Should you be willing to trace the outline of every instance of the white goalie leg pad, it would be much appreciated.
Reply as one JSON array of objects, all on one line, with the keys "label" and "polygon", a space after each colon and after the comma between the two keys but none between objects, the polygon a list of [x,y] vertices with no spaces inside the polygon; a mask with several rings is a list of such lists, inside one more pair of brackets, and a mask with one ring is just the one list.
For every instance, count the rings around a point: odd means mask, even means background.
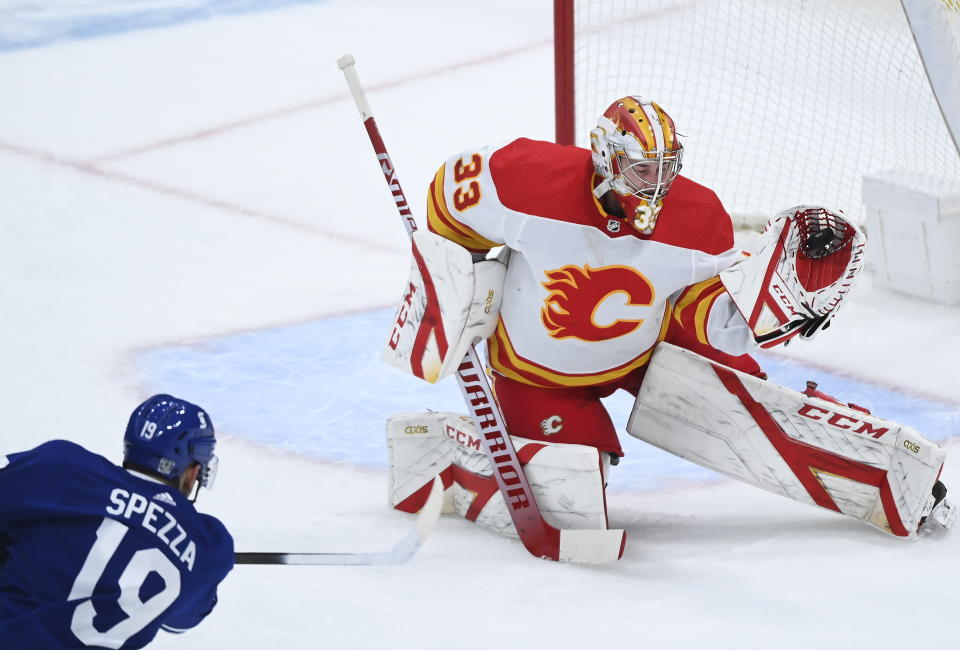
[{"label": "white goalie leg pad", "polygon": [[741,261],[720,273],[721,281],[747,323],[760,347],[767,348],[784,343],[797,335],[809,339],[828,326],[843,300],[848,296],[863,265],[866,240],[859,228],[841,215],[819,206],[801,205],[781,211],[766,226],[758,249]]},{"label": "white goalie leg pad", "polygon": [[412,239],[413,262],[402,300],[396,313],[390,338],[381,355],[386,362],[431,383],[455,372],[470,346],[489,337],[495,329],[499,317],[506,266],[501,260],[485,260],[474,264],[470,252],[456,243],[428,231],[421,230],[414,233]]},{"label": "white goalie leg pad", "polygon": [[[433,476],[441,474],[448,489],[446,512],[453,512],[497,533],[515,537],[517,533],[470,417],[449,413],[412,413],[391,416],[387,426],[390,455],[390,503],[398,509],[414,513],[425,502]],[[540,511],[548,523],[562,529],[607,529],[607,517],[604,488],[609,456],[590,446],[549,443],[511,437]]]},{"label": "white goalie leg pad", "polygon": [[[561,529],[607,529],[607,516],[604,492],[605,460],[610,457],[592,447],[581,445],[550,443],[511,436],[513,442],[540,511],[547,523]],[[455,446],[454,462],[453,506],[456,513],[484,527],[499,533],[515,537],[517,533],[501,493],[498,489],[489,464],[472,421],[464,419],[448,430]]]},{"label": "white goalie leg pad", "polygon": [[[896,536],[915,537],[924,518],[930,516],[934,505],[933,488],[944,463],[945,451],[913,429],[862,411],[801,393],[714,363],[687,350],[661,342],[654,353],[627,425],[628,433],[687,460],[800,502],[814,504],[860,519]],[[934,518],[952,509],[942,501]]]},{"label": "white goalie leg pad", "polygon": [[444,513],[450,513],[451,494],[449,488],[452,482],[453,447],[450,443],[445,430],[447,424],[459,417],[454,414],[435,412],[399,413],[388,418],[386,425],[389,467],[388,474],[389,501],[391,506],[401,511],[415,513],[426,503],[434,478],[439,475],[443,478],[445,493]]}]

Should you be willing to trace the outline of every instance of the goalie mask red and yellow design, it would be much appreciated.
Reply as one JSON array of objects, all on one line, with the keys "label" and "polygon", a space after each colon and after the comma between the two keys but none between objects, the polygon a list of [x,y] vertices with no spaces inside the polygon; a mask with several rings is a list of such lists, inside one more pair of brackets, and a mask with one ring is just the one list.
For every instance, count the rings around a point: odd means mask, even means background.
[{"label": "goalie mask red and yellow design", "polygon": [[595,171],[603,180],[594,189],[594,194],[599,198],[609,191],[613,191],[626,216],[637,230],[645,234],[652,234],[664,198],[681,168],[682,148],[673,120],[658,104],[635,96],[629,96],[617,100],[607,108],[590,134],[592,155]]}]

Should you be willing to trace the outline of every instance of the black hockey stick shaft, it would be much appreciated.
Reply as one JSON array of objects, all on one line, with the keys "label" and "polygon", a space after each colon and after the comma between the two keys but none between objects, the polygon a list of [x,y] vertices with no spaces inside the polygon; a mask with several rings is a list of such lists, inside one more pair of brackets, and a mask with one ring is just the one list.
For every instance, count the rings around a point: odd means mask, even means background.
[{"label": "black hockey stick shaft", "polygon": [[438,475],[434,480],[428,499],[417,515],[415,523],[402,539],[390,549],[382,552],[241,552],[235,553],[235,564],[275,565],[374,565],[401,564],[412,558],[432,531],[441,513],[443,506],[443,481]]}]

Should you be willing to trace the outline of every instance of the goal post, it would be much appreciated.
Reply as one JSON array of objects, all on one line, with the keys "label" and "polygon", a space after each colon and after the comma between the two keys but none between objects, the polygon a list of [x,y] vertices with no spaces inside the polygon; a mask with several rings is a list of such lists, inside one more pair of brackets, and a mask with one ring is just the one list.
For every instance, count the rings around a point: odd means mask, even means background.
[{"label": "goal post", "polygon": [[[841,210],[861,222],[866,218],[860,194],[864,175],[900,169],[949,180],[960,180],[960,154],[954,138],[960,127],[960,0],[790,0],[554,0],[557,95],[557,142],[587,146],[589,131],[604,108],[617,97],[635,93],[657,101],[673,116],[685,145],[684,174],[715,190],[739,226],[761,225],[776,211],[793,204],[822,203]],[[926,29],[911,30],[907,5],[919,6],[924,12]]]},{"label": "goal post", "polygon": [[574,82],[574,0],[554,0],[554,30],[555,112],[556,140],[558,144],[575,144],[575,124],[574,109],[575,105]]}]

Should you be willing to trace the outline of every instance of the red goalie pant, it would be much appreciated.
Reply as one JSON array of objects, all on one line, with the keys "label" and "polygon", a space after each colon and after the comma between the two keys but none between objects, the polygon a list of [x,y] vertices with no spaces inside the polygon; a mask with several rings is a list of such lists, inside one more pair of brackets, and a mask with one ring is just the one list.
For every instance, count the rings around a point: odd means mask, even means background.
[{"label": "red goalie pant", "polygon": [[529,439],[554,443],[568,443],[592,446],[603,452],[610,452],[622,457],[623,452],[613,423],[601,399],[622,388],[636,395],[642,379],[642,372],[633,373],[622,382],[591,387],[545,388],[529,385],[508,378],[494,372],[494,391],[504,417],[506,426],[511,435]]},{"label": "red goalie pant", "polygon": [[[623,452],[613,423],[601,399],[621,389],[637,396],[648,368],[644,365],[615,382],[594,386],[562,388],[544,388],[513,380],[493,371],[493,385],[495,396],[503,414],[507,430],[513,435],[532,440],[593,446],[602,452],[610,452],[623,457]],[[763,378],[765,377],[756,361],[748,355],[731,356],[702,344],[691,334],[679,327],[670,327],[667,340],[735,369]]]}]

